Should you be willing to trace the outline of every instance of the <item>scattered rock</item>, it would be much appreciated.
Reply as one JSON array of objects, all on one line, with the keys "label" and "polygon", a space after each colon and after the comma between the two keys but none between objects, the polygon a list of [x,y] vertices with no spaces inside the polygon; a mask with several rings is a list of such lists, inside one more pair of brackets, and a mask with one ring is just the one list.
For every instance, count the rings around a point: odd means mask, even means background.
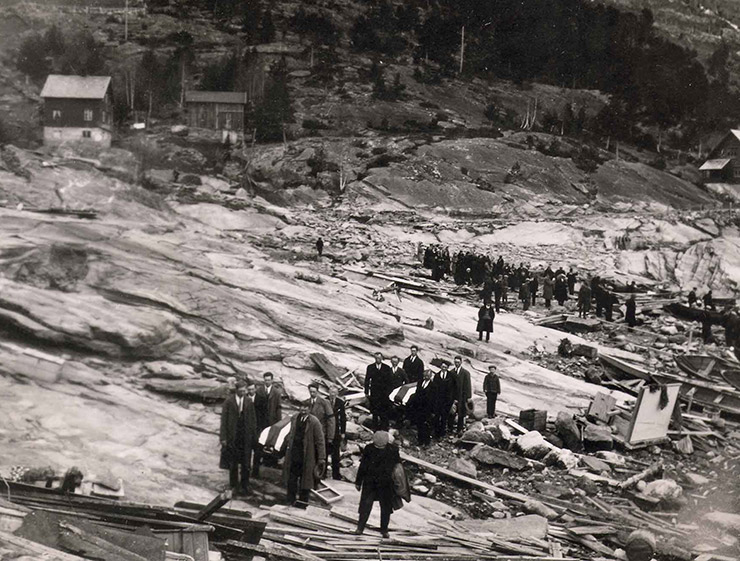
[{"label": "scattered rock", "polygon": [[428,473],[424,473],[423,476],[424,481],[428,483],[433,485],[437,483],[437,478],[434,474]]},{"label": "scattered rock", "polygon": [[586,451],[612,450],[613,446],[613,439],[611,430],[607,427],[591,424],[587,424],[584,431],[583,441]]},{"label": "scattered rock", "polygon": [[691,484],[699,486],[708,484],[712,481],[706,477],[696,473],[689,472],[684,474],[686,478]]},{"label": "scattered rock", "polygon": [[647,484],[643,493],[647,496],[655,498],[667,506],[674,505],[681,501],[682,493],[682,488],[674,480],[666,479],[658,479]]},{"label": "scattered rock", "polygon": [[576,468],[579,464],[579,458],[571,450],[554,448],[545,456],[543,461],[548,465],[554,465],[566,469],[571,469]]},{"label": "scattered rock", "polygon": [[496,444],[492,436],[488,431],[484,430],[477,430],[469,429],[462,435],[461,440],[471,442],[477,442],[490,445]]},{"label": "scattered rock", "polygon": [[497,465],[507,467],[514,470],[519,471],[525,470],[529,467],[529,463],[525,460],[513,454],[484,445],[478,445],[471,453],[471,457],[477,461],[485,465]]},{"label": "scattered rock", "polygon": [[544,517],[550,520],[557,518],[558,514],[557,512],[538,501],[533,499],[529,499],[523,503],[522,508],[525,512],[532,514],[536,514]]},{"label": "scattered rock", "polygon": [[548,443],[538,431],[529,431],[529,432],[519,437],[516,441],[516,446],[522,453],[527,458],[540,460],[546,456],[551,450],[555,448],[552,444]]},{"label": "scattered rock", "polygon": [[590,456],[585,455],[581,457],[582,463],[591,471],[595,473],[610,472],[611,468],[607,463],[597,458]]},{"label": "scattered rock", "polygon": [[171,134],[178,136],[186,136],[189,134],[189,130],[188,126],[180,124],[181,125],[173,125],[170,129]]},{"label": "scattered rock", "polygon": [[555,424],[557,434],[563,440],[563,446],[569,450],[576,452],[581,452],[583,448],[580,431],[572,415],[564,411],[560,411],[557,416]]},{"label": "scattered rock", "polygon": [[740,533],[740,514],[729,513],[720,511],[708,512],[702,517],[702,521],[708,525],[722,528],[722,529]]},{"label": "scattered rock", "polygon": [[462,458],[454,458],[449,461],[448,468],[451,470],[462,475],[476,479],[477,479],[477,470],[474,464],[469,460]]},{"label": "scattered rock", "polygon": [[429,493],[430,489],[426,486],[422,485],[412,485],[411,489],[413,493],[425,496]]},{"label": "scattered rock", "polygon": [[495,445],[504,446],[504,445],[508,446],[512,439],[511,430],[502,419],[493,419],[493,422],[486,429],[492,436]]}]

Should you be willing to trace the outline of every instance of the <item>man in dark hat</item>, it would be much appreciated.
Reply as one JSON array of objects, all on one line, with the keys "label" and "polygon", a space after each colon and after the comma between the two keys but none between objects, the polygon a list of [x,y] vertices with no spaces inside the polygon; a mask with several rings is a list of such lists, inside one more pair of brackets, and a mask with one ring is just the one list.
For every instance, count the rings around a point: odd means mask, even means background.
[{"label": "man in dark hat", "polygon": [[457,386],[454,374],[448,371],[449,366],[449,362],[445,361],[440,366],[440,370],[434,378],[434,382],[435,386],[434,391],[436,400],[434,411],[434,433],[436,438],[441,438],[445,436],[452,406],[456,398],[457,392]]},{"label": "man in dark hat", "polygon": [[298,413],[292,417],[290,432],[287,441],[287,447],[283,465],[283,480],[287,490],[287,504],[294,504],[298,498],[298,506],[305,507],[308,503],[310,490],[316,488],[324,471],[326,458],[325,438],[319,420],[309,414],[310,400],[301,403]]},{"label": "man in dark hat", "polygon": [[418,382],[422,377],[424,370],[424,364],[422,360],[418,355],[418,346],[413,344],[410,348],[410,355],[403,361],[403,370],[406,372],[409,382]]},{"label": "man in dark hat", "polygon": [[483,391],[487,398],[487,416],[490,418],[494,418],[497,398],[501,391],[500,382],[499,377],[497,373],[497,369],[495,365],[490,365],[488,373],[484,379],[483,387]]},{"label": "man in dark hat", "polygon": [[383,537],[388,538],[389,524],[392,511],[395,492],[393,477],[393,469],[400,461],[399,448],[390,442],[390,434],[385,431],[378,431],[374,433],[372,442],[364,448],[356,478],[356,489],[361,491],[360,503],[358,508],[359,518],[355,534],[362,534],[372,509],[373,503],[377,501],[380,503],[380,530]]},{"label": "man in dark hat", "polygon": [[374,362],[367,367],[364,385],[365,394],[368,398],[370,411],[373,417],[373,428],[387,430],[389,427],[389,421],[391,406],[389,396],[393,388],[393,379],[392,372],[389,366],[383,362],[383,354],[377,351],[374,356]]}]

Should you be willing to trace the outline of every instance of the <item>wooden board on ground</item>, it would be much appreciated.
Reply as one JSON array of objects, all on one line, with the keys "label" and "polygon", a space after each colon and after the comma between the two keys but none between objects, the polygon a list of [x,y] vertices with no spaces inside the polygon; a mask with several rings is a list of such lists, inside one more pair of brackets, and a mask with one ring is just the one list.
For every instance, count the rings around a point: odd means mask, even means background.
[{"label": "wooden board on ground", "polygon": [[604,422],[608,422],[610,417],[610,412],[616,407],[616,399],[610,395],[599,392],[594,397],[589,406],[587,416],[600,420]]},{"label": "wooden board on ground", "polygon": [[[666,438],[668,429],[674,408],[679,396],[680,384],[669,384],[651,392],[647,387],[641,388],[633,413],[629,430],[626,436],[626,442],[632,445],[647,441]],[[661,407],[660,403],[663,392],[667,394],[667,402]]]},{"label": "wooden board on ground", "polygon": [[323,353],[315,352],[308,355],[320,371],[324,373],[334,384],[342,385],[340,380],[347,372],[335,366]]},{"label": "wooden board on ground", "polygon": [[312,489],[311,494],[325,504],[332,504],[343,499],[344,495],[322,480],[317,489]]},{"label": "wooden board on ground", "polygon": [[548,529],[548,522],[546,518],[539,515],[534,514],[504,519],[468,520],[456,522],[456,526],[463,528],[468,532],[472,534],[493,534],[498,537],[506,539],[523,538],[532,538],[543,539],[547,537]]}]

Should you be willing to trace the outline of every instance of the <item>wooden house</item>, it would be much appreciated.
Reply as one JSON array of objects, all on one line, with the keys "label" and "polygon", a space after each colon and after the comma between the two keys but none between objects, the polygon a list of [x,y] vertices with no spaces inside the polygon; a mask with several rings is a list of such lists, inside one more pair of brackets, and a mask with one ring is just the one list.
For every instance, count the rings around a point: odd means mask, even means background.
[{"label": "wooden house", "polygon": [[245,114],[247,102],[247,92],[190,91],[186,91],[185,98],[188,123],[189,127],[226,131],[244,132]]},{"label": "wooden house", "polygon": [[111,78],[107,76],[52,75],[48,76],[40,95],[44,101],[42,116],[44,132],[44,144],[48,146],[73,143],[86,144],[96,144],[102,147],[110,147],[112,136],[112,119]]},{"label": "wooden house", "polygon": [[730,130],[720,141],[710,153],[708,158],[700,168],[704,182],[711,183],[740,183],[740,151],[740,130]]}]

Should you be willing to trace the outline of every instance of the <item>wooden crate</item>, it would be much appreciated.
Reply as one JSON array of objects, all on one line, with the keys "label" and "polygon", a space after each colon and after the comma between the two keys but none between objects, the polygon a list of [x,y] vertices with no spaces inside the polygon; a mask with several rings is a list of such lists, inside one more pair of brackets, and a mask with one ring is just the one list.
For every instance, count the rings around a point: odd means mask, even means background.
[{"label": "wooden crate", "polygon": [[542,410],[531,409],[520,411],[519,420],[520,425],[528,430],[534,430],[542,432],[546,428],[547,420],[547,410]]}]

